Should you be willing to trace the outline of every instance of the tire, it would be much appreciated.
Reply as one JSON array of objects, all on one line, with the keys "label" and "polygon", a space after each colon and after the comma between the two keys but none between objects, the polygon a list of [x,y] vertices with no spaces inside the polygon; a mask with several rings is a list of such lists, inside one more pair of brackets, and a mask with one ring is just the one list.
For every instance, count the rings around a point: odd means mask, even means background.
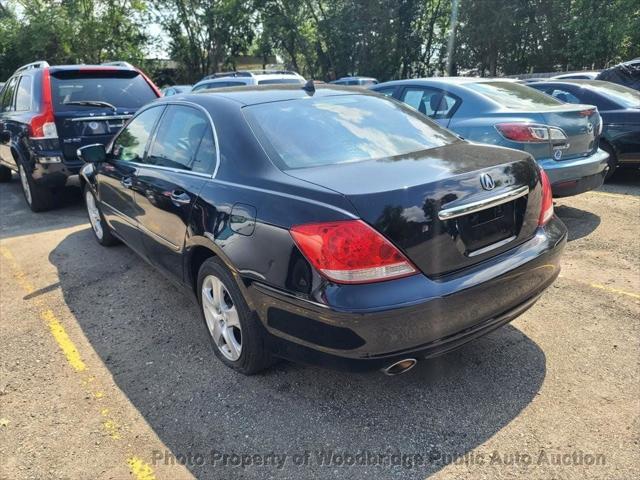
[{"label": "tire", "polygon": [[[227,366],[245,375],[252,375],[271,366],[274,362],[265,344],[263,332],[258,320],[254,317],[232,275],[220,259],[216,257],[210,257],[203,263],[199,270],[197,286],[198,299],[202,315],[215,355]],[[221,295],[215,294],[222,291]]]},{"label": "tire", "polygon": [[117,239],[113,234],[111,229],[106,222],[93,192],[88,185],[85,185],[84,192],[85,206],[94,235],[94,237],[99,244],[106,247],[115,245],[121,242]]},{"label": "tire", "polygon": [[2,166],[0,164],[0,183],[5,183],[11,181],[12,177],[12,171],[8,167]]},{"label": "tire", "polygon": [[611,179],[614,174],[618,166],[617,156],[613,148],[608,144],[605,143],[600,145],[600,148],[607,152],[609,155],[608,163],[609,167],[609,170],[606,175],[604,180],[605,182]]},{"label": "tire", "polygon": [[49,188],[36,184],[31,175],[25,168],[21,162],[18,166],[19,174],[22,188],[25,199],[28,205],[33,212],[42,212],[51,209],[54,205],[54,198],[53,193]]}]

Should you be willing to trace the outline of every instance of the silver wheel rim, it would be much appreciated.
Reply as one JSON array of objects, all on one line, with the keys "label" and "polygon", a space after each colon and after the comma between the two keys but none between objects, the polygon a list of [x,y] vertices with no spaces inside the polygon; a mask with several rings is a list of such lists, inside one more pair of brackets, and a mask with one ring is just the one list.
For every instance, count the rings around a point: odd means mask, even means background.
[{"label": "silver wheel rim", "polygon": [[242,347],[242,334],[238,312],[230,294],[225,286],[219,278],[213,275],[208,275],[204,280],[202,286],[202,305],[208,330],[214,342],[218,349],[225,357],[231,361],[237,361],[241,355]]},{"label": "silver wheel rim", "polygon": [[20,164],[19,171],[20,177],[23,191],[26,199],[29,205],[31,205],[32,201],[32,197],[30,189],[30,186],[28,181],[26,172],[23,166],[21,165]]},{"label": "silver wheel rim", "polygon": [[101,217],[93,195],[90,191],[87,191],[85,197],[87,210],[91,225],[97,237],[101,240],[103,236],[103,229],[101,223]]}]

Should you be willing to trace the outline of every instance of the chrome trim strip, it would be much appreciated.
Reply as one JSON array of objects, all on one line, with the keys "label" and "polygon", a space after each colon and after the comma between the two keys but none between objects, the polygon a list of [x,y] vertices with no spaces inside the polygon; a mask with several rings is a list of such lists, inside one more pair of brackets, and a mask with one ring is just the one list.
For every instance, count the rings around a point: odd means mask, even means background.
[{"label": "chrome trim strip", "polygon": [[206,174],[198,172],[194,172],[189,170],[161,166],[128,161],[120,161],[129,165],[133,165],[140,168],[151,169],[155,169],[174,172],[174,173],[189,174],[187,175],[197,176],[209,179],[211,179],[211,174]]},{"label": "chrome trim strip", "polygon": [[132,114],[128,115],[107,115],[99,116],[79,117],[70,119],[71,122],[89,121],[106,120],[128,120],[134,115]]},{"label": "chrome trim strip", "polygon": [[479,249],[471,252],[467,255],[470,257],[478,256],[505,245],[510,242],[516,239],[516,235],[512,236]]},{"label": "chrome trim strip", "polygon": [[456,218],[490,208],[521,198],[529,193],[529,186],[524,186],[493,196],[489,198],[457,206],[440,210],[437,217],[441,220],[448,220]]}]

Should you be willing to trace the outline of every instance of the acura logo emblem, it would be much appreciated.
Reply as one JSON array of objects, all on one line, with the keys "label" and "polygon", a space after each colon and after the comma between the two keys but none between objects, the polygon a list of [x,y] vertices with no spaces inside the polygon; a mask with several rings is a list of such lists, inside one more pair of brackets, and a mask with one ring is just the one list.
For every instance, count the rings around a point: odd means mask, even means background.
[{"label": "acura logo emblem", "polygon": [[493,179],[489,174],[486,173],[482,173],[480,177],[480,182],[482,186],[485,190],[491,190],[495,188],[495,183]]}]

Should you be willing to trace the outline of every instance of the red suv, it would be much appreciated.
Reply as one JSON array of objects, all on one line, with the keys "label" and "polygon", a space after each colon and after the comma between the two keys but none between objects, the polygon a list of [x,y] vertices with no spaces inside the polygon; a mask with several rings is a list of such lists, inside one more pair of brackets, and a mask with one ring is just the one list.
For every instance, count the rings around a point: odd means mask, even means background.
[{"label": "red suv", "polygon": [[55,203],[56,191],[68,185],[71,177],[77,176],[83,163],[77,154],[78,148],[91,144],[107,144],[123,125],[139,108],[161,96],[157,86],[139,70],[124,62],[99,65],[50,66],[47,62],[40,61],[20,67],[6,83],[0,93],[0,181],[10,181],[12,169],[19,173],[25,198],[31,209],[36,212],[51,208]]}]

